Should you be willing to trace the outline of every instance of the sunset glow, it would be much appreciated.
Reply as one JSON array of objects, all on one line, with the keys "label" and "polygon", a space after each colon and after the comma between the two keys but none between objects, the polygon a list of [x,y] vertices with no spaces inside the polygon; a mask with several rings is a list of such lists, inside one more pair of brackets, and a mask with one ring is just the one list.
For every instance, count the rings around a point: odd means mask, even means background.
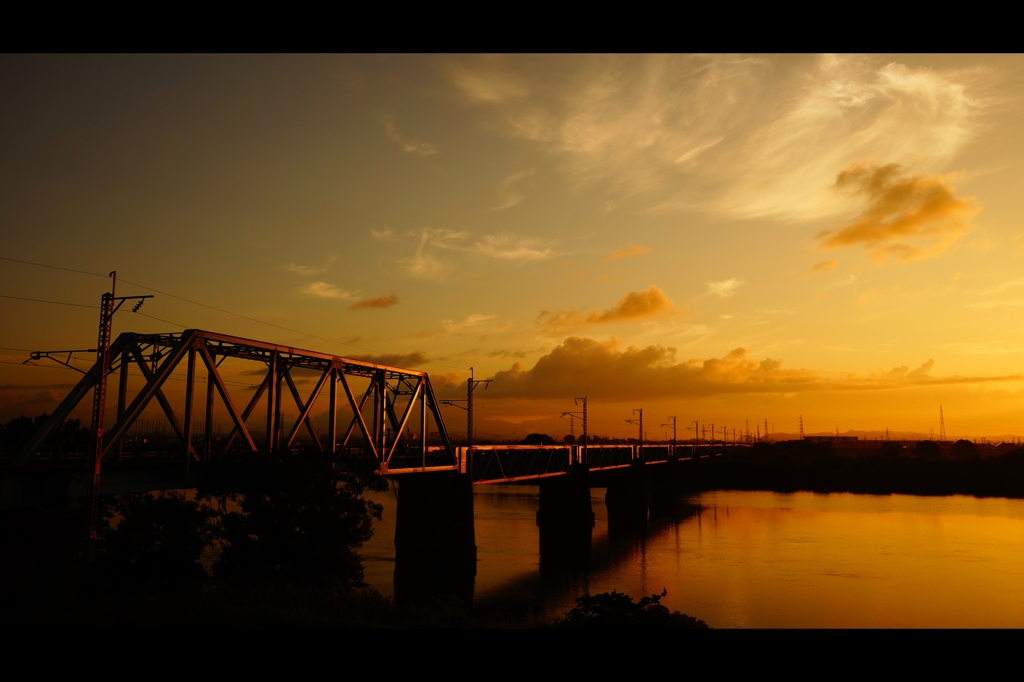
[{"label": "sunset glow", "polygon": [[[479,438],[520,438],[534,430],[564,437],[574,397],[590,396],[591,434],[632,436],[631,410],[644,407],[654,440],[671,414],[683,422],[796,433],[801,415],[807,433],[938,433],[940,404],[950,438],[1005,439],[1024,435],[1024,299],[1021,153],[1024,137],[1015,108],[1024,86],[1024,60],[1018,56],[97,56],[1,56],[0,200],[3,240],[0,264],[0,419],[51,411],[81,376],[68,368],[21,365],[30,350],[94,348],[97,314],[95,307],[116,269],[119,295],[155,294],[136,315],[125,307],[115,316],[114,331],[173,332],[196,328],[426,371],[441,397],[463,397],[469,370],[495,381],[475,398]],[[220,371],[240,397],[261,381],[244,363],[228,360]],[[465,433],[464,413],[446,407],[451,433]],[[317,377],[296,372],[296,382],[308,393]],[[83,370],[95,356],[78,353]],[[220,406],[217,422],[231,428]]]}]

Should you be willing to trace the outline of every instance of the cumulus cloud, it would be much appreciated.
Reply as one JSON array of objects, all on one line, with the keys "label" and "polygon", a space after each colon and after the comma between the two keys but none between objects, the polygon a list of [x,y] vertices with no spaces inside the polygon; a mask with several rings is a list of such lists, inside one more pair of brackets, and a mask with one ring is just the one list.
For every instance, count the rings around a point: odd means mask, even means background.
[{"label": "cumulus cloud", "polygon": [[517,362],[510,369],[496,372],[491,389],[496,397],[514,397],[526,399],[569,399],[582,394],[598,399],[617,402],[650,399],[738,394],[792,393],[830,390],[834,391],[891,390],[914,386],[984,383],[1024,380],[1023,375],[932,377],[931,372],[934,363],[931,359],[912,371],[903,365],[890,371],[863,377],[852,375],[834,378],[810,369],[786,369],[782,360],[770,358],[757,359],[744,347],[735,348],[721,357],[680,361],[675,348],[658,345],[622,348],[618,339],[602,342],[589,338],[569,337],[528,370]]},{"label": "cumulus cloud", "polygon": [[351,310],[373,309],[384,309],[398,304],[399,300],[396,295],[383,295],[378,297],[355,302],[350,307]]},{"label": "cumulus cloud", "polygon": [[420,142],[406,139],[399,133],[395,125],[392,115],[383,115],[380,120],[390,138],[406,152],[422,156],[427,156],[439,154],[438,147],[434,143]]},{"label": "cumulus cloud", "polygon": [[592,311],[585,314],[578,309],[567,311],[542,311],[537,319],[537,323],[548,333],[556,334],[590,325],[657,317],[666,317],[676,313],[675,304],[659,287],[652,285],[647,290],[631,292],[618,301],[616,305],[603,311]]},{"label": "cumulus cloud", "polygon": [[548,354],[539,359],[532,369],[526,370],[517,362],[508,370],[497,373],[492,389],[500,393],[543,398],[562,398],[583,394],[599,399],[615,401],[744,392],[789,392],[817,383],[818,375],[808,370],[785,370],[779,361],[770,359],[754,360],[745,348],[737,348],[720,358],[679,361],[674,348],[657,345],[643,348],[632,346],[622,349],[616,338],[604,343],[586,338],[570,337]]},{"label": "cumulus cloud", "polygon": [[612,262],[620,259],[634,257],[648,254],[653,252],[653,250],[643,246],[638,246],[630,243],[623,247],[618,247],[601,262]]},{"label": "cumulus cloud", "polygon": [[743,284],[743,280],[738,278],[730,278],[730,279],[719,281],[705,282],[708,289],[708,293],[717,295],[721,298],[727,298],[733,296],[738,288]]},{"label": "cumulus cloud", "polygon": [[350,356],[354,359],[377,364],[405,368],[414,368],[429,362],[428,356],[421,351],[414,351],[409,353],[393,354],[367,355],[360,355]]},{"label": "cumulus cloud", "polygon": [[897,163],[878,166],[863,163],[852,165],[838,174],[834,187],[864,198],[868,206],[853,222],[836,230],[823,232],[819,236],[826,249],[860,245],[868,249],[877,261],[893,257],[903,261],[932,256],[942,252],[964,233],[974,227],[969,221],[980,209],[971,198],[959,198],[954,194],[953,176],[907,175]]},{"label": "cumulus cloud", "polygon": [[319,281],[312,282],[299,289],[300,293],[314,296],[322,298],[339,299],[348,299],[352,298],[353,294],[332,284],[326,282]]}]

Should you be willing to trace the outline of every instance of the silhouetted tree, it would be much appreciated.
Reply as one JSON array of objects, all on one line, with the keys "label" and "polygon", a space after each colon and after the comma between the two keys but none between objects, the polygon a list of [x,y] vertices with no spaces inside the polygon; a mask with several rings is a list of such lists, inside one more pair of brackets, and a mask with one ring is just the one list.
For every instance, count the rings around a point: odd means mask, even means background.
[{"label": "silhouetted tree", "polygon": [[941,448],[937,443],[930,441],[920,441],[916,444],[915,453],[918,457],[925,459],[941,459]]},{"label": "silhouetted tree", "polygon": [[557,625],[567,628],[627,629],[681,628],[708,629],[705,622],[679,612],[670,612],[668,608],[659,603],[661,598],[667,595],[667,589],[660,594],[641,598],[637,604],[627,595],[615,591],[593,595],[588,594],[576,599],[576,604]]},{"label": "silhouetted tree", "polygon": [[372,518],[381,519],[382,506],[360,496],[367,487],[381,488],[385,481],[374,476],[343,475],[333,469],[329,460],[320,453],[306,452],[279,456],[248,457],[224,464],[200,493],[215,501],[220,510],[217,532],[223,550],[214,568],[214,576],[221,580],[240,583],[291,582],[305,583],[322,582],[358,583],[362,578],[362,564],[355,550],[373,535]]},{"label": "silhouetted tree", "polygon": [[975,444],[968,440],[960,439],[953,444],[951,452],[953,459],[958,460],[969,460],[979,457]]},{"label": "silhouetted tree", "polygon": [[898,457],[901,453],[902,447],[898,442],[892,441],[883,441],[878,450],[878,454],[885,457]]},{"label": "silhouetted tree", "polygon": [[[194,500],[189,500],[181,493],[168,492],[152,494],[117,495],[106,504],[105,521],[99,540],[96,575],[103,585],[117,589],[163,592],[198,586],[209,577],[200,563],[200,557],[212,540],[214,511]],[[120,517],[115,528],[110,527],[110,519]]]},{"label": "silhouetted tree", "polygon": [[520,443],[524,445],[555,445],[556,443],[552,437],[546,434],[536,433],[531,433],[524,438]]},{"label": "silhouetted tree", "polygon": [[575,436],[571,434],[564,436],[563,441],[564,443],[569,444],[576,444],[577,440]]}]

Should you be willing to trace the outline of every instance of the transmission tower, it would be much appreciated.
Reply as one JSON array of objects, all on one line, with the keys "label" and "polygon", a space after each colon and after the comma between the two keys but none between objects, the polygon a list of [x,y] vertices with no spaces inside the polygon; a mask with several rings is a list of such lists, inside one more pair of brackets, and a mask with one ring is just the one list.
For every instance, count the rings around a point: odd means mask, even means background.
[{"label": "transmission tower", "polygon": [[947,437],[944,422],[944,418],[943,409],[940,404],[940,431],[939,438],[940,442],[945,441]]},{"label": "transmission tower", "polygon": [[800,415],[799,422],[799,433],[800,439],[804,439],[804,426],[803,422],[802,415]]}]

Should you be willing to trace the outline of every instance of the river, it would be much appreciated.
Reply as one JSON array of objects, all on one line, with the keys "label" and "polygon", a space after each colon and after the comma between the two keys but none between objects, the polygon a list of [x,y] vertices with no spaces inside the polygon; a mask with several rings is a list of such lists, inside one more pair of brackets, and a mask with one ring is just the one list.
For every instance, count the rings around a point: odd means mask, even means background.
[{"label": "river", "polygon": [[[521,486],[479,486],[474,495],[478,559],[473,602],[480,609],[503,609],[552,616],[564,613],[579,595],[616,590],[637,597],[668,590],[661,603],[720,627],[1024,627],[1024,500],[993,498],[713,491],[689,499],[701,510],[652,517],[645,527],[609,532],[603,488],[591,491],[596,519],[587,569],[542,569],[535,515],[538,505],[538,488]],[[368,495],[384,506],[383,521],[376,522],[374,538],[362,547],[366,582],[384,594],[393,595],[395,498],[391,492]]]}]

